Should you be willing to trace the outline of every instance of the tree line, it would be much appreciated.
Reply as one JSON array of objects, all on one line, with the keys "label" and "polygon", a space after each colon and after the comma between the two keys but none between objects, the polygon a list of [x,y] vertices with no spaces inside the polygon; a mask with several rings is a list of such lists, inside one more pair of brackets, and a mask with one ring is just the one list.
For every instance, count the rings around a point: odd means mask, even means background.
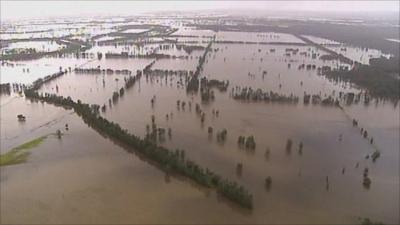
[{"label": "tree line", "polygon": [[203,64],[205,63],[206,57],[208,53],[211,49],[211,46],[213,41],[214,40],[210,41],[205,50],[202,56],[199,57],[199,62],[193,75],[189,81],[186,88],[187,92],[190,92],[197,93],[199,89],[199,76],[201,72],[203,69]]},{"label": "tree line", "polygon": [[107,120],[99,115],[99,109],[98,105],[83,104],[79,99],[76,103],[69,97],[58,96],[54,94],[44,93],[39,94],[37,91],[38,87],[34,86],[25,90],[25,96],[30,99],[43,101],[52,104],[72,109],[82,118],[84,122],[94,129],[112,139],[129,147],[127,151],[131,153],[135,152],[156,163],[164,171],[168,173],[175,173],[189,178],[197,183],[206,187],[216,189],[218,193],[245,208],[253,209],[253,200],[252,196],[244,187],[217,174],[209,170],[208,168],[204,169],[195,162],[185,157],[184,150],[176,150],[174,151],[162,146],[159,146],[147,138],[143,139],[130,133],[125,129],[121,128],[119,124]]}]

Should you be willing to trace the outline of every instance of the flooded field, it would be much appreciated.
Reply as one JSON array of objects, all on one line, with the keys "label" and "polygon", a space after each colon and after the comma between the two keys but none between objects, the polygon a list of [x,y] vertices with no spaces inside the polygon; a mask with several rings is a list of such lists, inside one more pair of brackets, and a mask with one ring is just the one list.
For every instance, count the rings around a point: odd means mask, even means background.
[{"label": "flooded field", "polygon": [[6,62],[2,63],[0,70],[1,74],[1,83],[19,83],[29,85],[34,81],[38,79],[57,72],[60,71],[60,67],[64,68],[80,66],[86,63],[89,60],[83,59],[79,59],[70,57],[72,58],[43,58],[38,60]]},{"label": "flooded field", "polygon": [[228,31],[224,31],[222,32],[218,32],[216,36],[217,36],[216,40],[219,41],[229,41],[236,42],[234,41],[253,42],[251,41],[258,42],[269,42],[290,43],[304,43],[303,41],[297,38],[290,34],[278,33],[269,33],[245,32],[235,31],[237,32],[232,31],[232,32]]},{"label": "flooded field", "polygon": [[[90,49],[74,54],[63,54],[26,61],[1,61],[1,84],[14,83],[10,92],[1,94],[1,154],[42,135],[49,135],[40,146],[33,148],[26,163],[1,167],[0,181],[1,189],[0,223],[98,223],[173,224],[180,223],[237,224],[358,224],[361,217],[390,224],[399,222],[399,165],[400,109],[396,101],[379,98],[366,97],[368,92],[357,84],[329,79],[320,72],[325,68],[336,70],[355,67],[337,59],[326,60],[320,57],[331,54],[317,46],[321,45],[352,60],[369,65],[369,59],[384,56],[380,50],[355,47],[335,41],[309,35],[305,36],[317,45],[312,45],[290,33],[201,30],[191,26],[180,26],[176,31],[162,37],[139,37],[136,42],[128,39],[102,45],[98,42],[116,40],[124,36],[102,36],[92,40]],[[99,115],[143,139],[149,136],[150,125],[169,131],[165,138],[158,137],[156,144],[172,150],[184,148],[186,156],[203,167],[243,186],[252,194],[252,210],[243,208],[209,188],[203,187],[187,177],[167,173],[152,161],[138,154],[130,154],[128,147],[86,124],[77,111],[26,97],[19,84],[29,86],[40,78],[44,79],[37,89],[38,95],[55,94],[79,102],[99,105]],[[133,25],[134,21],[108,21],[86,38],[104,33],[101,27],[111,33],[122,29],[108,24]],[[151,30],[144,27],[127,29],[120,32],[130,35],[140,35]],[[188,89],[199,70],[200,92],[193,92]],[[254,138],[254,147],[250,148],[237,142],[241,136]],[[40,45],[39,50],[50,51],[53,47],[50,42],[31,42]],[[362,96],[360,100],[348,103],[349,95]],[[224,85],[205,87],[203,82],[211,81]],[[243,89],[255,95],[251,98],[243,98]],[[221,141],[219,134],[226,129],[226,137]],[[17,114],[25,115],[24,121],[17,121]],[[335,99],[338,103],[322,103],[327,99]],[[134,75],[136,80],[128,88],[128,82]],[[56,130],[61,130],[62,138],[56,138]],[[365,172],[371,184],[365,185]],[[58,75],[53,78],[45,78],[53,74]],[[279,96],[279,100],[273,100],[273,96]],[[51,29],[44,25],[40,29]],[[7,48],[21,48],[12,45]],[[311,95],[312,103],[307,102]]]}]

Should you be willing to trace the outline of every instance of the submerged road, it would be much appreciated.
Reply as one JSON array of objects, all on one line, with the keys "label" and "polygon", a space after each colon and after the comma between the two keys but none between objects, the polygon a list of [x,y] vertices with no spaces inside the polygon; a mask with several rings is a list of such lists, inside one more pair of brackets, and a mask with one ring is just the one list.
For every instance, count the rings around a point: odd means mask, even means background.
[{"label": "submerged road", "polygon": [[308,44],[316,47],[322,50],[327,52],[332,55],[336,58],[340,60],[340,61],[348,64],[353,65],[354,61],[349,58],[345,57],[345,56],[334,51],[330,49],[329,49],[322,45],[314,42],[307,38],[297,34],[292,34],[303,41]]}]

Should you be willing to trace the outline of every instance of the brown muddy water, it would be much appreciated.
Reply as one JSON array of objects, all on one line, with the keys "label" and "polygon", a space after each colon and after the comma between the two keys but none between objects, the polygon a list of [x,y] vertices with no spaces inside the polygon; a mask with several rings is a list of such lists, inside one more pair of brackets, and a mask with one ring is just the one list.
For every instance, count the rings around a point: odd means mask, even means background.
[{"label": "brown muddy water", "polygon": [[[101,115],[144,138],[147,124],[151,125],[151,115],[155,115],[157,126],[172,129],[172,137],[161,144],[171,148],[185,149],[187,156],[202,165],[245,186],[254,195],[254,209],[249,212],[219,198],[215,192],[203,189],[185,179],[165,176],[163,172],[100,135],[87,126],[72,112],[43,103],[32,103],[16,96],[2,96],[1,110],[2,152],[33,138],[62,129],[67,122],[70,128],[60,140],[51,136],[40,146],[34,149],[27,163],[1,168],[0,180],[1,190],[1,223],[140,223],[285,224],[356,224],[360,216],[391,224],[399,223],[399,107],[387,102],[345,106],[343,111],[338,108],[302,104],[303,93],[337,96],[339,91],[359,91],[354,85],[331,82],[317,75],[316,70],[297,70],[300,64],[340,66],[336,61],[323,62],[311,57],[312,53],[323,55],[322,51],[308,46],[213,44],[213,51],[208,55],[202,75],[211,79],[229,80],[228,92],[215,91],[215,101],[203,105],[199,95],[189,95],[178,83],[179,77],[143,77],[115,104]],[[107,104],[113,92],[123,86],[124,75],[96,75],[76,74],[72,72],[54,80],[43,86],[40,92],[56,93],[92,104]],[[230,90],[237,85],[300,96],[300,104],[291,104],[243,102],[231,99]],[[140,70],[153,60],[143,59],[99,60],[93,59],[84,66],[118,69]],[[199,53],[193,53],[193,59],[158,59],[152,69],[176,69],[195,70]],[[382,155],[375,163],[364,157],[375,150],[352,124],[350,118],[356,118],[373,137]],[[238,148],[237,141],[239,135],[254,135],[257,148],[253,151]],[[225,144],[217,143],[215,133],[225,128],[229,131]],[[369,189],[363,188],[363,169],[368,167],[372,183]],[[195,111],[196,102],[207,115],[203,125]],[[305,55],[285,55],[285,48],[299,48]],[[28,116],[25,124],[19,124],[15,117],[18,111]],[[186,105],[185,110],[177,108],[177,100],[191,102],[191,109]],[[285,150],[286,141],[290,138],[294,141],[291,154]],[[264,181],[270,175],[272,179],[271,189],[265,189]],[[237,163],[243,163],[243,172],[240,177],[236,172]],[[206,129],[213,126],[214,134],[209,136]],[[301,141],[304,145],[302,154],[297,150]],[[324,182],[327,175],[330,182],[328,190]],[[264,156],[267,148],[271,149],[269,157]],[[219,116],[213,115],[212,110],[219,110]],[[149,101],[155,96],[154,107]],[[262,76],[264,69],[268,73]]]}]

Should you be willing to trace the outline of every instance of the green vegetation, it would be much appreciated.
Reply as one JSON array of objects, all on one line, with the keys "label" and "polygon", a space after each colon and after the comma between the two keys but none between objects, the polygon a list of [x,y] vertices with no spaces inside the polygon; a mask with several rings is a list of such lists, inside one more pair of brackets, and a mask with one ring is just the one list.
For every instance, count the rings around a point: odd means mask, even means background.
[{"label": "green vegetation", "polygon": [[36,53],[36,49],[34,48],[12,48],[14,49],[6,50],[4,55],[23,54],[32,54]]},{"label": "green vegetation", "polygon": [[299,147],[298,151],[299,155],[302,155],[303,149],[303,144],[301,141],[299,144]]},{"label": "green vegetation", "polygon": [[363,172],[363,186],[367,189],[369,189],[371,184],[371,180],[368,176],[368,172],[369,172],[368,168],[365,168]]},{"label": "green vegetation", "polygon": [[183,49],[187,54],[191,54],[193,51],[198,50],[204,50],[205,48],[204,46],[192,45],[181,45],[177,44],[176,47],[179,50]]},{"label": "green vegetation", "polygon": [[248,136],[245,143],[246,148],[251,149],[255,149],[256,145],[254,138],[254,136]]},{"label": "green vegetation", "polygon": [[369,189],[371,184],[371,179],[368,177],[364,177],[363,182],[363,186],[367,189]]},{"label": "green vegetation", "polygon": [[293,104],[297,104],[299,100],[299,97],[295,96],[292,94],[288,96],[271,91],[269,92],[264,92],[260,89],[255,90],[250,87],[241,87],[237,86],[234,88],[232,88],[232,93],[231,91],[232,98],[236,100],[253,101],[257,102],[259,101],[270,102],[289,103]]},{"label": "green vegetation", "polygon": [[361,218],[360,221],[361,219],[361,223],[359,224],[364,225],[384,225],[383,223],[379,222],[374,222],[372,221],[368,218]]},{"label": "green vegetation", "polygon": [[243,146],[245,142],[245,136],[239,136],[238,138],[238,142],[239,146]]},{"label": "green vegetation", "polygon": [[196,93],[198,92],[199,88],[199,76],[201,72],[203,69],[203,64],[205,63],[206,57],[208,53],[211,49],[211,46],[213,41],[211,41],[206,48],[202,56],[199,57],[199,62],[194,73],[188,83],[186,89],[187,92]]},{"label": "green vegetation", "polygon": [[212,127],[208,127],[208,134],[210,134],[210,136],[213,132],[213,128]]},{"label": "green vegetation", "polygon": [[380,156],[380,151],[377,150],[373,152],[371,156],[373,162],[375,162],[377,158],[381,157]]},{"label": "green vegetation", "polygon": [[37,138],[21,145],[13,149],[19,150],[30,149],[36,147],[42,143],[43,141],[47,136],[44,136]]},{"label": "green vegetation", "polygon": [[227,135],[227,130],[225,129],[222,130],[217,132],[216,137],[217,137],[217,141],[220,143],[225,143]]},{"label": "green vegetation", "polygon": [[0,94],[5,94],[10,95],[11,91],[11,87],[10,83],[6,83],[4,84],[0,84]]},{"label": "green vegetation", "polygon": [[375,97],[392,99],[397,101],[400,96],[400,91],[399,66],[398,62],[399,58],[393,58],[387,59],[382,57],[377,59],[370,59],[370,65],[358,65],[353,69],[348,71],[346,70],[326,70],[322,73],[331,80],[348,82],[352,82],[368,90],[369,94]]},{"label": "green vegetation", "polygon": [[57,129],[56,134],[59,140],[60,139],[61,139],[63,134],[62,133],[59,129],[58,131]]},{"label": "green vegetation", "polygon": [[[213,79],[209,80],[207,78],[203,77],[200,81],[200,86],[201,98],[202,102],[206,102],[213,101],[215,98],[214,91],[210,89],[217,88],[220,92],[224,92],[226,91],[229,84],[229,81],[221,81]],[[192,82],[198,82],[198,80],[191,79]]]},{"label": "green vegetation", "polygon": [[247,138],[244,136],[239,136],[238,139],[238,143],[240,147],[245,147],[247,149],[254,150],[256,148],[256,144],[255,141],[254,136],[248,136]]},{"label": "green vegetation", "polygon": [[332,57],[326,56],[322,56],[321,59],[324,60],[329,59],[327,60],[333,59],[337,59],[342,62],[347,64],[352,65],[353,63],[353,61],[342,54],[339,54],[332,50],[328,48],[323,45],[315,43],[307,38],[301,35],[294,35],[298,38],[302,40],[306,43],[314,46],[330,54],[331,56]]},{"label": "green vegetation", "polygon": [[25,162],[30,153],[29,150],[40,145],[47,136],[43,136],[38,138],[37,138],[14,148],[8,152],[0,155],[0,166],[3,166],[17,164]]}]

